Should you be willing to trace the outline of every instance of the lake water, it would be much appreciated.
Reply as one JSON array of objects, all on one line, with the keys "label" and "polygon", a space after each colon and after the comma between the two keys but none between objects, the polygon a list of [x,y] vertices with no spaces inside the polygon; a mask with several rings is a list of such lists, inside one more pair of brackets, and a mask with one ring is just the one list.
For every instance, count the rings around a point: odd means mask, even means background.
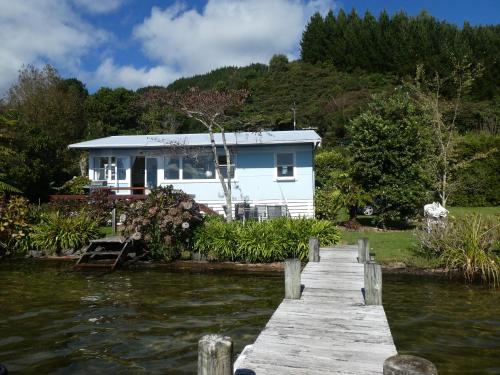
[{"label": "lake water", "polygon": [[[118,271],[112,273],[74,272],[67,263],[23,262],[1,261],[0,266],[0,362],[6,365],[11,373],[34,374],[191,374],[196,372],[197,340],[206,333],[222,333],[233,337],[236,353],[254,340],[280,302],[283,295],[283,278],[281,273],[252,273],[219,271],[201,272],[174,272],[162,270]],[[460,283],[432,279],[384,275],[384,303],[396,344],[400,352],[424,356],[437,364],[441,374],[500,374],[500,321],[498,292],[478,286],[468,287]]]},{"label": "lake water", "polygon": [[494,289],[479,285],[467,285],[459,281],[452,281],[445,277],[436,277],[384,275],[383,284],[383,302],[397,349],[400,354],[411,354],[421,356],[430,360],[437,366],[440,375],[452,374],[461,375],[500,375],[500,289]]}]

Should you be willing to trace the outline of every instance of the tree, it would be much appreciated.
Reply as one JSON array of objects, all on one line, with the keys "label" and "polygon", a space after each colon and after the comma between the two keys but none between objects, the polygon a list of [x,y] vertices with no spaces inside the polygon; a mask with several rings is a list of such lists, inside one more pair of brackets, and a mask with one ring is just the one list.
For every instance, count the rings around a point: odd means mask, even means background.
[{"label": "tree", "polygon": [[[488,155],[478,154],[467,160],[463,160],[457,163],[455,159],[457,138],[457,121],[460,111],[463,98],[471,88],[474,81],[481,73],[482,69],[481,65],[471,63],[466,55],[459,59],[451,55],[452,69],[450,75],[443,77],[436,71],[432,79],[426,79],[424,70],[422,65],[417,66],[416,83],[410,86],[420,107],[429,114],[429,121],[435,146],[431,152],[433,155],[431,167],[434,178],[434,186],[443,207],[445,207],[450,196],[457,187],[450,183],[452,179],[452,173],[458,168],[464,168],[474,160]],[[448,91],[448,99],[445,99],[443,91]]]},{"label": "tree", "polygon": [[348,210],[349,218],[348,227],[357,227],[357,207],[366,203],[369,199],[369,197],[359,184],[354,181],[352,177],[352,172],[350,167],[351,161],[347,156],[336,150],[324,150],[316,154],[315,161],[316,191],[315,198],[316,214],[318,218],[331,220],[335,220],[340,209],[344,208]]},{"label": "tree", "polygon": [[416,107],[407,93],[401,90],[388,97],[380,96],[375,96],[367,109],[351,121],[349,131],[352,142],[349,148],[352,157],[353,179],[373,198],[384,224],[389,221],[403,221],[416,215],[425,201],[429,186],[429,180],[426,168],[428,157],[428,151],[431,146],[429,130],[425,128],[425,115]]},{"label": "tree", "polygon": [[288,67],[289,61],[286,55],[280,54],[276,54],[270,59],[269,64],[269,71],[272,73],[280,72],[284,72],[288,70]]},{"label": "tree", "polygon": [[13,123],[11,127],[12,137],[9,143],[9,149],[14,152],[14,156],[6,154],[2,155],[0,162],[4,176],[4,180],[20,189],[31,199],[46,198],[52,188],[60,185],[74,175],[77,170],[77,158],[67,150],[67,144],[82,139],[86,129],[86,123],[84,111],[85,90],[83,84],[79,81],[62,79],[54,68],[48,65],[41,69],[28,65],[20,70],[18,80],[12,85],[5,100],[4,113]]},{"label": "tree", "polygon": [[[232,201],[232,165],[233,155],[226,139],[226,130],[229,125],[230,116],[236,109],[242,105],[249,94],[246,90],[201,90],[197,88],[192,88],[182,93],[162,90],[150,90],[147,94],[143,96],[143,101],[171,106],[201,124],[209,132],[211,152],[214,160],[214,166],[224,193],[226,204],[226,220],[231,222],[233,218]],[[222,173],[217,148],[218,146],[215,137],[215,133],[220,133],[225,158],[226,168],[225,173]],[[197,152],[193,149],[189,151],[189,145],[169,145],[188,149],[185,152]]]},{"label": "tree", "polygon": [[94,138],[122,134],[133,133],[137,131],[137,126],[139,113],[139,109],[135,104],[137,100],[137,94],[130,90],[123,88],[118,88],[114,89],[103,87],[93,94],[89,96],[85,103],[86,115],[88,119],[88,130],[86,137],[91,139]]}]

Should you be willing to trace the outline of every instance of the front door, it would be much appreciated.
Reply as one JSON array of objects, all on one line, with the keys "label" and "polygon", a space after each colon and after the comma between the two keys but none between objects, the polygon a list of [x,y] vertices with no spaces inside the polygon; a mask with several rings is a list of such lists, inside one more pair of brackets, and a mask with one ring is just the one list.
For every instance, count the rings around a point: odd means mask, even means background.
[{"label": "front door", "polygon": [[148,189],[152,189],[156,187],[157,187],[158,162],[157,158],[146,158],[146,186]]},{"label": "front door", "polygon": [[[132,187],[138,187],[145,188],[145,158],[142,156],[138,156],[133,158],[131,177],[131,183]],[[145,194],[144,190],[138,189],[133,189],[131,194]]]}]

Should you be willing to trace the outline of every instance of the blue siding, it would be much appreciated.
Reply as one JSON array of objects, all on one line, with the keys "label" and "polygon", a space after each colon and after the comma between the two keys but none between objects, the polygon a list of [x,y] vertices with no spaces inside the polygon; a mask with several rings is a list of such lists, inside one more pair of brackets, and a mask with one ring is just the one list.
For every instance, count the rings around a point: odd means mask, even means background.
[{"label": "blue siding", "polygon": [[[236,174],[233,186],[233,200],[279,200],[283,201],[294,200],[312,200],[314,192],[313,153],[313,144],[298,144],[296,145],[279,145],[241,146],[235,151],[236,157]],[[218,179],[191,182],[187,181],[172,183],[163,180],[163,155],[157,151],[152,155],[146,150],[139,150],[105,150],[91,151],[91,157],[101,155],[114,156],[135,155],[154,156],[159,158],[158,183],[171,184],[175,187],[195,196],[195,200],[206,201],[224,200],[223,190]],[[295,177],[293,181],[280,181],[276,179],[275,154],[280,152],[293,152],[295,156]],[[126,176],[131,176],[129,170]]]}]

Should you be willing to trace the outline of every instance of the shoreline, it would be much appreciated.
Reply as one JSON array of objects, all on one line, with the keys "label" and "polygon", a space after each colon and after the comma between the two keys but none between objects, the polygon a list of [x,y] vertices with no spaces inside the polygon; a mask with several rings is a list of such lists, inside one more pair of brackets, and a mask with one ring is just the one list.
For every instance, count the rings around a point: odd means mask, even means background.
[{"label": "shoreline", "polygon": [[[145,261],[141,260],[137,261],[132,260],[125,263],[121,268],[126,270],[155,269],[180,270],[192,270],[196,271],[213,270],[229,270],[255,272],[284,272],[284,262],[258,263],[232,262],[228,261],[221,262],[201,260],[176,260],[171,262],[151,261]],[[451,273],[447,270],[443,268],[422,268],[411,266],[403,266],[400,264],[381,264],[384,274],[405,274],[412,275],[450,277],[456,276],[456,272]],[[28,259],[48,262],[49,261],[61,262],[64,261],[69,262],[78,260],[79,256],[51,256],[24,258],[10,258],[13,259]],[[308,263],[303,262],[302,266]]]}]

